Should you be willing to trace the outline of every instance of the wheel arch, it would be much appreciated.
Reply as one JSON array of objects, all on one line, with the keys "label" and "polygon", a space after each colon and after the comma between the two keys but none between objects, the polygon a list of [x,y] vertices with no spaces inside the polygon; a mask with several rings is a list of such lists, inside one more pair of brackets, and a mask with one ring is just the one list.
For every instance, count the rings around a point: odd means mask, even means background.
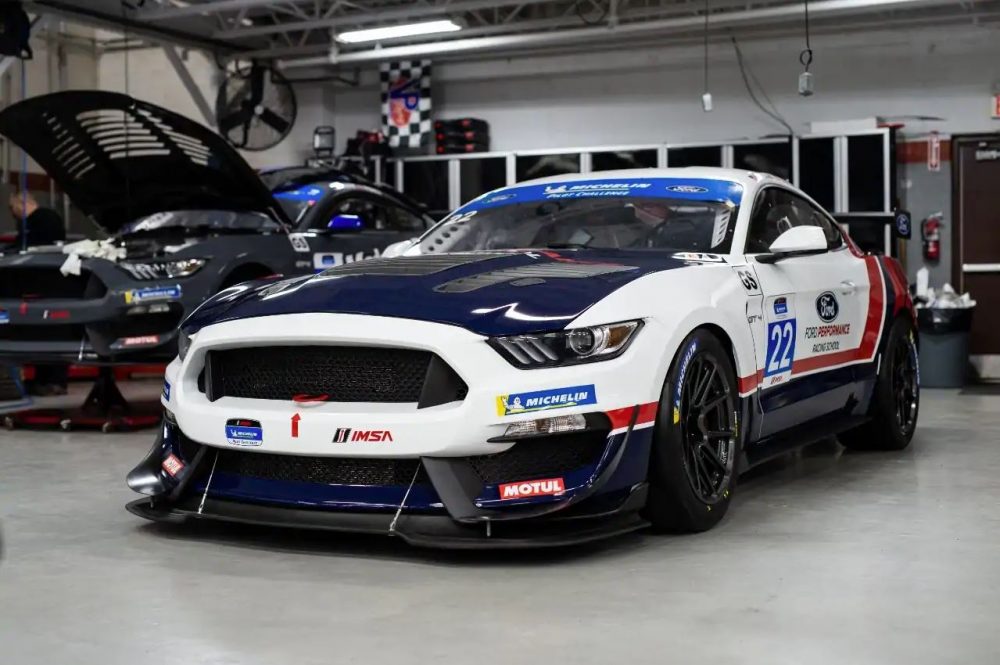
[{"label": "wheel arch", "polygon": [[228,270],[220,281],[219,286],[219,291],[239,283],[265,277],[274,274],[274,270],[259,262],[248,262],[233,267]]}]

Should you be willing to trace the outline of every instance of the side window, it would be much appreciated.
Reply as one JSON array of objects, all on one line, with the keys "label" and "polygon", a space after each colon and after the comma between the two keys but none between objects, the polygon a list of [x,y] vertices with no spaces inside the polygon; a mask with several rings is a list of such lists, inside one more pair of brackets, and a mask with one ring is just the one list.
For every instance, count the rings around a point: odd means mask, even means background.
[{"label": "side window", "polygon": [[421,233],[426,230],[426,226],[422,217],[403,208],[387,204],[384,208],[386,229],[395,231]]},{"label": "side window", "polygon": [[824,230],[830,250],[843,246],[843,239],[838,228],[830,220],[827,216],[798,195],[779,187],[771,187],[764,190],[759,196],[751,220],[745,247],[745,253],[766,253],[773,242],[785,231],[796,226],[818,226]]},{"label": "side window", "polygon": [[[311,224],[311,228],[317,230],[331,229],[330,224],[335,217],[357,218],[357,230],[369,230],[384,227],[383,210],[371,199],[359,197],[349,197],[338,202],[332,208],[328,214],[317,214]],[[345,222],[344,228],[352,228]]]}]

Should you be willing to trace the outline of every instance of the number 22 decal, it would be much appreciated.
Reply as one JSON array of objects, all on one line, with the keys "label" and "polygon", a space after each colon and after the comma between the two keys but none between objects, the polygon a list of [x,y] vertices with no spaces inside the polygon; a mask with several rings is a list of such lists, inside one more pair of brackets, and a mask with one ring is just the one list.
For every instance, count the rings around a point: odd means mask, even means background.
[{"label": "number 22 decal", "polygon": [[767,362],[764,375],[768,376],[785,372],[791,370],[795,352],[796,324],[794,319],[789,319],[768,324],[767,339],[768,339],[766,356]]}]

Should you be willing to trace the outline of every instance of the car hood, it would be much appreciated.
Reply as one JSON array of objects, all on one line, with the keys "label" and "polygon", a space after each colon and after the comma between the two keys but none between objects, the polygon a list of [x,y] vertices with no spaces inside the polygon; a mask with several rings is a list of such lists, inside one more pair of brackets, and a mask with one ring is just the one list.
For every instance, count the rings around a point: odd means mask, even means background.
[{"label": "car hood", "polygon": [[712,264],[725,261],[721,256],[659,253],[621,250],[568,250],[552,251],[477,252],[373,259],[336,267],[319,274],[275,282],[260,282],[232,287],[209,300],[186,321],[183,328],[190,334],[212,323],[263,316],[300,313],[343,313],[405,318],[456,325],[486,336],[518,334],[563,328],[598,301],[631,282],[649,273],[680,268],[700,262],[699,257],[711,257]]},{"label": "car hood", "polygon": [[26,151],[71,199],[76,206],[110,234],[116,233],[126,224],[138,218],[160,212],[187,209],[202,209],[264,212],[287,224],[287,218],[255,171],[221,136],[196,122],[155,105],[116,93],[86,90],[62,92],[33,97],[5,108],[0,114],[0,133]]}]

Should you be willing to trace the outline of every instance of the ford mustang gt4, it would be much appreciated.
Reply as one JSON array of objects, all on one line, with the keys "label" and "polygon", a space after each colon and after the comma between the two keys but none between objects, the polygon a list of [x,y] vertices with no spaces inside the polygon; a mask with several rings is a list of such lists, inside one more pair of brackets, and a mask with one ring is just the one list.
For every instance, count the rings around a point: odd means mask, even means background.
[{"label": "ford mustang gt4", "polygon": [[817,203],[783,180],[749,171],[692,168],[609,172],[542,179],[487,193],[455,211],[396,255],[337,266],[316,275],[243,284],[214,295],[183,323],[179,357],[168,366],[162,400],[166,415],[153,449],[128,476],[129,487],[145,496],[127,506],[136,515],[162,521],[214,520],[394,534],[413,544],[450,547],[520,547],[577,543],[651,526],[660,531],[691,532],[709,529],[724,517],[743,469],[794,446],[834,434],[850,449],[903,449],[913,436],[919,405],[918,341],[905,276],[894,259],[862,253]]}]

